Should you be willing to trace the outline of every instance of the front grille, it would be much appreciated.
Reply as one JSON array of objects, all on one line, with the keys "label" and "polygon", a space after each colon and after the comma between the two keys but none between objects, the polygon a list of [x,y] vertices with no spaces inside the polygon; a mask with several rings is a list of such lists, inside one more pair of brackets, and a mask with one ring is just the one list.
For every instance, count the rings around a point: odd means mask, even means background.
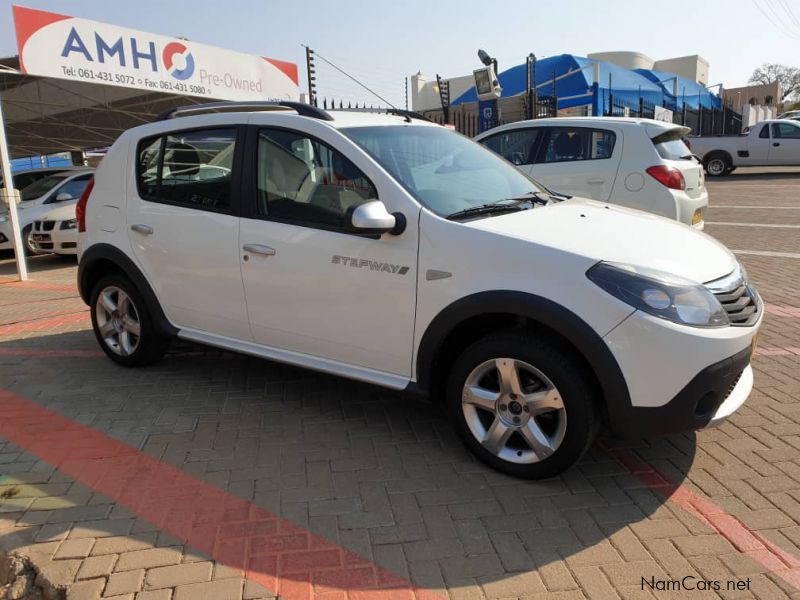
[{"label": "front grille", "polygon": [[752,325],[758,320],[758,305],[753,293],[746,284],[742,284],[734,289],[724,292],[716,292],[715,295],[725,310],[732,325],[739,326],[747,326]]},{"label": "front grille", "polygon": [[54,229],[55,225],[55,221],[36,221],[34,229],[40,231],[50,231]]},{"label": "front grille", "polygon": [[705,284],[712,291],[726,312],[731,324],[735,326],[752,326],[758,321],[761,305],[757,294],[743,275],[741,269],[737,268],[733,273],[721,279]]},{"label": "front grille", "polygon": [[736,386],[741,378],[744,371],[741,371],[732,381],[730,384],[724,397],[726,399],[730,396]]}]

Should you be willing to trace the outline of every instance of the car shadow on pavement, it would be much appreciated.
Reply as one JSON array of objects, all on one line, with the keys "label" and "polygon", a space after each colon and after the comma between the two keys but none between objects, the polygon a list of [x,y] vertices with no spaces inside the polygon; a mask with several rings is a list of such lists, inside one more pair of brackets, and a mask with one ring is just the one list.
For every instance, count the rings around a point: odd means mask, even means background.
[{"label": "car shadow on pavement", "polygon": [[[689,514],[669,504],[648,477],[642,477],[642,465],[679,487],[695,459],[695,435],[619,444],[602,436],[576,466],[557,477],[541,481],[523,481],[495,472],[473,459],[462,446],[437,404],[373,386],[250,357],[180,343],[156,366],[131,370],[117,366],[100,353],[90,330],[0,342],[0,377],[7,390],[125,443],[360,556],[424,588],[437,589],[481,585],[486,597],[502,597],[576,587],[571,568],[601,565],[613,570],[616,578],[638,586],[640,577],[663,576],[639,566],[625,570],[625,562],[652,560],[645,541],[691,532],[700,527]],[[0,548],[76,535],[125,535],[128,531],[112,521],[132,515],[109,500],[107,510],[85,508],[100,501],[86,486],[53,486],[67,479],[19,448],[0,452],[20,452],[0,466],[0,489],[4,487],[2,474],[30,479],[22,491],[33,499],[27,504],[19,493],[4,499],[0,490]],[[49,503],[34,497],[62,497]],[[266,573],[292,579],[291,574]]]},{"label": "car shadow on pavement", "polygon": [[713,182],[729,182],[752,181],[763,181],[765,182],[791,179],[795,180],[800,179],[800,169],[793,172],[782,171],[778,172],[760,172],[750,169],[746,172],[735,171],[724,176],[713,178]]}]

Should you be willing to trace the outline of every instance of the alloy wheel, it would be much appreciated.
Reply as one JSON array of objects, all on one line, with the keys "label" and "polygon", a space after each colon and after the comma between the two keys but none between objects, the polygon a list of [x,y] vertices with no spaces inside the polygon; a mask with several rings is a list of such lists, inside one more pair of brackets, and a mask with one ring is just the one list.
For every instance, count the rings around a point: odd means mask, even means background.
[{"label": "alloy wheel", "polygon": [[509,462],[523,464],[535,463],[546,459],[556,451],[563,441],[567,423],[567,416],[563,400],[557,388],[549,378],[534,366],[523,361],[511,358],[498,358],[481,363],[471,371],[464,384],[462,394],[462,411],[468,428],[477,441],[490,453]]},{"label": "alloy wheel", "polygon": [[113,286],[108,286],[101,291],[97,298],[95,313],[98,331],[104,342],[114,353],[123,356],[129,356],[135,352],[139,345],[141,327],[136,307],[129,295],[119,287]]},{"label": "alloy wheel", "polygon": [[714,158],[709,161],[707,165],[707,170],[710,175],[717,176],[722,174],[726,171],[726,166],[725,161],[719,158]]}]

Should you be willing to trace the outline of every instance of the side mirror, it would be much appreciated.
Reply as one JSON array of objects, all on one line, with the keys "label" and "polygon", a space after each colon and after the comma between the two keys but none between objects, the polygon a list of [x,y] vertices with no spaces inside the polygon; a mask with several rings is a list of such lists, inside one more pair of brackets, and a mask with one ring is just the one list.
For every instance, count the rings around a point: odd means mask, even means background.
[{"label": "side mirror", "polygon": [[55,199],[56,202],[64,202],[69,201],[74,199],[74,197],[70,194],[66,192],[62,192],[57,195]]},{"label": "side mirror", "polygon": [[395,229],[398,221],[396,217],[388,212],[384,204],[379,200],[372,200],[356,206],[348,210],[347,221],[351,230],[357,233],[371,234],[375,234],[379,235],[384,233],[391,232]]}]

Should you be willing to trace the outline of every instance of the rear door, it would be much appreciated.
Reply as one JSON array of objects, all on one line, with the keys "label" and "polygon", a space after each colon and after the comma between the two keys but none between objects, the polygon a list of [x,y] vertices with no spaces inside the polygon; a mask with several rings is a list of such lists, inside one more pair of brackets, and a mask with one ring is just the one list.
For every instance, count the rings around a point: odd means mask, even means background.
[{"label": "rear door", "polygon": [[129,188],[126,206],[129,238],[137,261],[153,287],[168,318],[179,328],[196,330],[237,339],[251,340],[239,263],[239,223],[238,212],[243,126],[223,124],[203,128],[176,130],[142,139],[132,151],[136,153],[136,176]]},{"label": "rear door", "polygon": [[800,165],[800,124],[795,125],[794,123],[780,122],[771,124],[771,146],[769,150],[769,154],[770,164],[779,165]]},{"label": "rear door", "polygon": [[536,158],[529,172],[532,177],[551,189],[561,193],[589,198],[601,201],[607,201],[611,194],[622,154],[622,134],[609,129],[578,126],[545,127]]}]

